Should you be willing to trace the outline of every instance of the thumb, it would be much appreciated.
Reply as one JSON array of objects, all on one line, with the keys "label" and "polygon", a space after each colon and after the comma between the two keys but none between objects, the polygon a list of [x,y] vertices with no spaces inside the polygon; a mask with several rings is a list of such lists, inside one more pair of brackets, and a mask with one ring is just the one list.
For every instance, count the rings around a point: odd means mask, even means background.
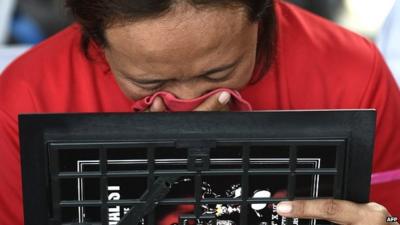
[{"label": "thumb", "polygon": [[229,110],[229,109],[228,105],[231,100],[231,95],[229,92],[223,91],[212,96],[207,99],[196,108],[195,107],[194,111],[225,111]]}]

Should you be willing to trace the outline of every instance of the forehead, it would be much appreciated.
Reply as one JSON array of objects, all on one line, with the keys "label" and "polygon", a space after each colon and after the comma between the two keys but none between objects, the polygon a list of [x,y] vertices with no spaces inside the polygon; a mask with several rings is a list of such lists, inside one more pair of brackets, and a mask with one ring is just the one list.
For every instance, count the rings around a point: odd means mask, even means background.
[{"label": "forehead", "polygon": [[[201,8],[197,9],[190,5],[184,4],[180,4],[163,16],[156,18],[145,19],[138,21],[119,25],[117,24],[106,30],[106,38],[111,49],[116,50],[123,50],[124,52],[141,53],[141,55],[171,57],[171,52],[182,50],[187,50],[186,57],[196,53],[202,54],[215,49],[222,45],[227,44],[241,34],[250,22],[244,9],[215,7],[211,8]],[[193,51],[200,49],[204,52]]]}]

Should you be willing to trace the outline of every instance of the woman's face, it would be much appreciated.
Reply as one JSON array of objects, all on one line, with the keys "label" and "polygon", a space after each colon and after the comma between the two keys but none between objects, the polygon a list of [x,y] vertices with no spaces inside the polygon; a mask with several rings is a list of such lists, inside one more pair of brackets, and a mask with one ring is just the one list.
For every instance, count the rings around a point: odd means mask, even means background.
[{"label": "woman's face", "polygon": [[209,91],[222,87],[234,89],[239,89],[245,86],[251,78],[256,58],[256,52],[258,25],[250,22],[244,9],[220,8],[197,9],[189,5],[181,4],[161,17],[141,20],[121,25],[114,25],[106,30],[107,47],[105,49],[105,55],[119,85],[124,93],[129,97],[136,100],[162,90],[170,92],[182,99],[191,99],[200,96]]}]

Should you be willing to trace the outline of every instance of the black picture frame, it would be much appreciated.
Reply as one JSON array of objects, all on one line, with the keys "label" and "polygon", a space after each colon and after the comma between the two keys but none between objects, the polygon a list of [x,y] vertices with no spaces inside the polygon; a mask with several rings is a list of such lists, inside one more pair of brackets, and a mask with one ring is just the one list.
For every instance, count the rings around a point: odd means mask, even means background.
[{"label": "black picture frame", "polygon": [[[335,174],[333,197],[361,203],[368,202],[376,114],[374,110],[322,110],[318,111],[269,111],[247,112],[147,113],[100,113],[78,114],[42,114],[20,115],[19,120],[24,206],[25,225],[49,224],[60,225],[60,207],[77,204],[77,201],[63,201],[60,197],[60,179],[74,177],[76,173],[58,171],[59,164],[57,149],[92,148],[98,149],[99,170],[97,174],[89,172],[77,176],[99,177],[100,193],[98,201],[103,204],[100,208],[100,215],[106,214],[108,205],[107,193],[105,189],[107,182],[106,174],[112,174],[107,168],[107,148],[118,146],[139,146],[152,148],[158,144],[166,144],[170,147],[192,149],[208,149],[229,143],[248,146],[263,143],[289,146],[288,168],[270,170],[288,175],[288,194],[285,198],[271,200],[271,202],[289,199],[296,199],[295,190],[296,176],[302,174]],[[322,168],[311,170],[296,168],[297,159],[296,154],[300,153],[299,147],[306,145],[337,146],[335,168]],[[185,169],[194,173],[209,169],[207,156],[194,154],[193,164]],[[110,224],[103,216],[101,223],[81,223],[84,224]],[[96,205],[93,200],[84,203]],[[251,168],[241,168],[250,173]],[[251,198],[242,197],[246,201],[251,201]],[[196,160],[201,160],[200,164],[196,165]],[[249,192],[245,187],[244,193]]]}]

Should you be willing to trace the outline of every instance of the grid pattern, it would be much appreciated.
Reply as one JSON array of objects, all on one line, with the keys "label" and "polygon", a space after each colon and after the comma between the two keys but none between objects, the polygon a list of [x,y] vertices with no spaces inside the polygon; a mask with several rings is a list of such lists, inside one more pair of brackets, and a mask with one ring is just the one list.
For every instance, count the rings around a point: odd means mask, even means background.
[{"label": "grid pattern", "polygon": [[[345,140],[337,140],[243,140],[237,141],[225,140],[185,142],[183,145],[176,141],[155,141],[126,143],[122,142],[116,143],[107,142],[101,143],[49,143],[50,176],[52,208],[50,213],[57,224],[118,224],[118,219],[122,219],[123,215],[117,218],[110,218],[116,214],[110,214],[110,208],[119,207],[127,209],[141,207],[147,202],[139,196],[126,199],[113,199],[110,195],[110,181],[121,179],[132,179],[133,183],[139,179],[143,180],[147,189],[151,188],[156,180],[163,177],[190,177],[193,184],[193,191],[190,196],[182,197],[169,196],[168,194],[153,205],[155,208],[145,215],[141,223],[148,225],[156,225],[161,218],[156,216],[158,208],[185,205],[191,206],[192,213],[179,215],[179,224],[191,224],[187,221],[193,220],[198,224],[217,224],[215,215],[204,213],[204,206],[213,205],[233,205],[240,206],[240,212],[238,218],[238,224],[250,224],[253,216],[253,204],[275,204],[283,200],[306,199],[321,197],[316,193],[307,195],[297,195],[298,184],[302,182],[302,177],[313,177],[313,182],[318,184],[320,176],[333,177],[328,189],[332,192],[325,197],[341,198],[345,159]],[[207,177],[221,178],[222,184],[227,176],[238,178],[241,189],[239,197],[224,197],[212,198],[203,196],[204,192],[202,188]],[[271,181],[276,182],[275,176],[283,178],[286,191],[284,196],[252,197],[255,189],[251,187],[254,180],[263,179],[267,177],[272,177]],[[66,198],[64,193],[70,190],[70,186],[64,185],[66,181],[76,181],[78,185],[84,180],[95,180],[94,184],[98,189],[98,193],[93,190],[95,197],[89,199],[81,198]],[[136,151],[141,152],[136,155],[119,156],[120,161],[133,159],[132,168],[121,170],[112,167],[113,153],[117,149],[123,149],[131,153]],[[75,168],[67,169],[68,165],[64,162],[66,158],[70,158],[71,164],[77,165],[76,161],[89,161],[94,162],[94,169],[83,171]],[[329,161],[325,166],[308,168],[302,166],[301,162],[313,155],[324,162]],[[286,219],[286,224],[316,224],[316,220],[301,222],[291,219]],[[169,160],[167,150],[178,151],[173,160]],[[82,214],[89,214],[93,210],[95,215],[88,222]],[[271,167],[265,163],[267,159],[274,159]],[[87,152],[89,156],[81,158],[82,152]],[[275,156],[271,153],[270,149],[275,149]],[[330,154],[322,149],[331,149]],[[73,157],[78,151],[80,156]],[[80,215],[75,219],[76,212]],[[171,192],[175,188],[172,184]],[[74,197],[75,191],[71,191]]]}]

